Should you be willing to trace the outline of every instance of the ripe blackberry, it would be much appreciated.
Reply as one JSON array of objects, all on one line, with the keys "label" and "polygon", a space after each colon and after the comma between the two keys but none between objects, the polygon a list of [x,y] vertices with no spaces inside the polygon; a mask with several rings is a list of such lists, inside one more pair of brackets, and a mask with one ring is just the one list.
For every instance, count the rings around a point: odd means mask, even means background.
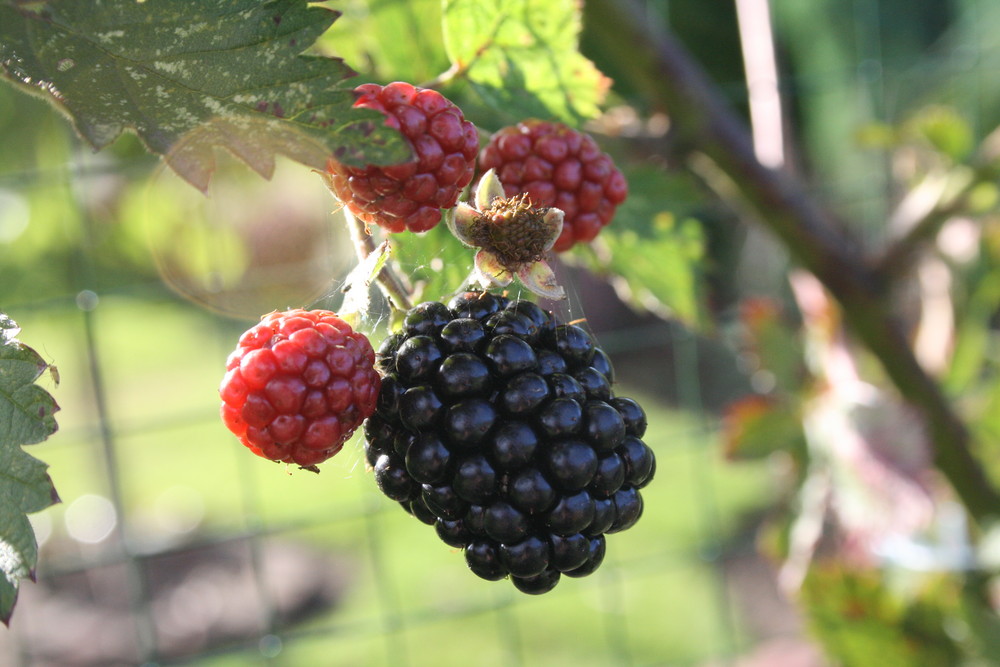
[{"label": "ripe blackberry", "polygon": [[564,212],[562,232],[554,246],[554,251],[565,251],[578,242],[590,242],[611,221],[616,208],[627,197],[627,183],[609,156],[601,151],[591,137],[559,123],[531,119],[497,131],[480,153],[478,161],[481,170],[495,169],[508,197],[526,193],[536,207],[556,207]]},{"label": "ripe blackberry", "polygon": [[402,332],[388,337],[376,356],[384,375],[377,411],[365,424],[366,455],[381,490],[422,522],[433,524],[438,535],[449,546],[463,549],[468,567],[478,576],[492,581],[508,577],[520,591],[535,594],[550,591],[563,575],[578,577],[593,573],[605,558],[605,534],[630,528],[642,514],[641,489],[652,479],[655,461],[652,450],[641,440],[647,423],[644,412],[633,399],[613,396],[611,362],[582,328],[562,323],[534,304],[480,292],[466,292],[445,304],[430,302],[416,306],[405,315]]},{"label": "ripe blackberry", "polygon": [[436,91],[418,88],[402,81],[386,85],[364,84],[355,89],[357,99],[353,106],[377,110],[386,115],[386,123],[401,132],[411,145],[415,156],[410,162],[385,167],[369,166],[361,168],[345,165],[333,159],[328,161],[326,172],[328,185],[336,197],[356,216],[366,224],[376,224],[391,232],[425,232],[437,225],[441,218],[441,209],[454,207],[461,192],[472,179],[478,145],[478,134],[473,124],[465,119],[460,109]]},{"label": "ripe blackberry", "polygon": [[[237,347],[227,361],[227,371],[220,388],[222,418],[227,427],[255,454],[276,461],[292,462],[310,468],[336,454],[361,423],[374,412],[380,392],[380,378],[374,368],[375,354],[367,338],[331,312],[320,310],[292,310],[270,313],[240,337]],[[384,424],[384,435],[395,437],[395,432]]]}]

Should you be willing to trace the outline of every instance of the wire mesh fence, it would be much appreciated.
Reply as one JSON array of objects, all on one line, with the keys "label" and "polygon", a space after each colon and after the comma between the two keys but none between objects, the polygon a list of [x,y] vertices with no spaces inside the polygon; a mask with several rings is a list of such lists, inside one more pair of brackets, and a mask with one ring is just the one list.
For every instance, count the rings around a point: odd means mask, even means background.
[{"label": "wire mesh fence", "polygon": [[[661,468],[642,520],[648,532],[632,543],[627,533],[610,540],[608,561],[593,577],[565,583],[540,600],[472,577],[460,556],[378,492],[357,451],[346,451],[320,475],[290,474],[250,457],[219,426],[212,392],[235,326],[187,304],[156,284],[101,294],[84,288],[71,299],[14,305],[26,332],[35,331],[43,351],[59,365],[64,422],[61,433],[36,453],[49,462],[64,504],[35,518],[43,545],[37,583],[25,586],[13,626],[4,643],[13,664],[251,664],[456,664],[472,653],[475,664],[692,664],[730,655],[749,642],[727,586],[724,563],[745,547],[733,534],[741,512],[759,504],[760,474],[743,471],[720,482],[715,422],[671,411],[662,400],[651,411],[651,443]],[[673,388],[688,406],[699,407],[696,339],[689,333],[663,325],[609,333],[611,357],[637,352],[664,374],[669,356],[678,360]],[[740,493],[719,492],[720,483],[744,486]]]}]

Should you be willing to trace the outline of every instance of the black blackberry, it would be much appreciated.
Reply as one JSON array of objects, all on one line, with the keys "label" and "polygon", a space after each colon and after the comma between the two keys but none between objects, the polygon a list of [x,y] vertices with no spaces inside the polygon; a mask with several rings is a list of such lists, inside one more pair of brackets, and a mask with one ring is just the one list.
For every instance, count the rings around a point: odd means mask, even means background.
[{"label": "black blackberry", "polygon": [[639,490],[651,481],[656,465],[652,450],[642,441],[647,417],[635,400],[614,396],[611,361],[583,328],[561,322],[535,304],[480,292],[466,292],[445,303],[421,303],[405,314],[402,332],[389,336],[377,352],[377,363],[384,376],[377,411],[365,424],[366,456],[380,489],[418,519],[433,526],[442,542],[463,550],[469,569],[486,580],[508,578],[522,592],[537,594],[552,590],[563,573],[574,578],[591,574],[604,560],[607,534],[630,528],[641,516],[643,505]]}]

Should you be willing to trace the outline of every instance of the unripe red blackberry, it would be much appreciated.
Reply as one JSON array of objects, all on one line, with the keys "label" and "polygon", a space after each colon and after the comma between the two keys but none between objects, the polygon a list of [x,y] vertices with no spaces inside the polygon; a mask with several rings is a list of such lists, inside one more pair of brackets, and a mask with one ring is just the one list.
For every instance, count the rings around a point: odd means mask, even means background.
[{"label": "unripe red blackberry", "polygon": [[374,368],[375,355],[369,340],[329,310],[296,310],[272,312],[242,335],[236,349],[227,360],[226,373],[220,387],[221,413],[224,423],[254,454],[275,461],[292,462],[304,467],[312,467],[337,453],[361,423],[374,412],[381,385],[380,377]]},{"label": "unripe red blackberry", "polygon": [[510,300],[482,292],[467,292],[448,303],[424,302],[406,313],[402,331],[387,338],[379,349],[377,362],[384,375],[376,413],[365,422],[366,452],[380,490],[421,521],[432,524],[445,544],[463,549],[468,568],[488,581],[509,577],[520,591],[536,594],[552,590],[562,574],[581,577],[596,570],[606,554],[605,534],[630,528],[643,512],[640,491],[653,477],[654,453],[642,440],[646,415],[633,399],[613,397],[611,362],[582,328],[562,323],[532,302]]},{"label": "unripe red blackberry", "polygon": [[394,82],[385,86],[369,83],[357,87],[355,107],[375,109],[385,114],[387,125],[399,130],[412,146],[415,157],[410,162],[389,166],[351,167],[330,158],[326,171],[329,187],[337,198],[364,223],[378,225],[390,232],[425,232],[437,225],[441,218],[441,209],[455,206],[460,193],[471,181],[479,145],[477,132],[473,124],[465,119],[460,109],[436,91],[417,88],[406,82]]},{"label": "unripe red blackberry", "polygon": [[591,137],[560,123],[530,119],[497,131],[480,153],[478,161],[481,170],[495,169],[508,198],[526,192],[535,206],[559,208],[565,213],[562,232],[552,249],[564,252],[578,242],[590,242],[611,220],[617,206],[625,200],[628,192],[627,182],[608,155],[602,152]]}]

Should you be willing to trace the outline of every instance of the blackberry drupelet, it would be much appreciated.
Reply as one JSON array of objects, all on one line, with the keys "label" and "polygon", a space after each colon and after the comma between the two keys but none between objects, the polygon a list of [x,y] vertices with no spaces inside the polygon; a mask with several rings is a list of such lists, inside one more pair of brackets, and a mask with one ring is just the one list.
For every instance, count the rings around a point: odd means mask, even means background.
[{"label": "blackberry drupelet", "polygon": [[639,490],[651,481],[656,466],[652,450],[642,441],[647,418],[636,400],[613,396],[611,361],[582,328],[561,322],[535,304],[482,292],[465,292],[447,303],[427,302],[408,310],[401,332],[388,337],[377,353],[377,366],[384,375],[376,412],[365,424],[366,456],[381,490],[422,522],[432,524],[443,543],[463,550],[468,567],[480,577],[491,581],[509,577],[518,590],[535,595],[551,590],[562,576],[586,577],[600,566],[606,551],[606,534],[628,529],[640,518],[643,507]]}]

